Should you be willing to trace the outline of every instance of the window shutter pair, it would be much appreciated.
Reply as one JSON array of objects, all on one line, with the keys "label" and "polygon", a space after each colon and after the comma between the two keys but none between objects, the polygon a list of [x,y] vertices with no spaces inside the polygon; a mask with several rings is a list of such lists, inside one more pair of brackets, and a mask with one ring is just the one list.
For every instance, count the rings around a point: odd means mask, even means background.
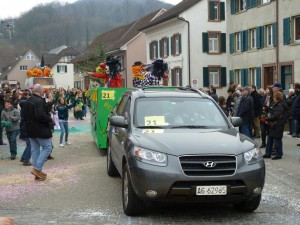
[{"label": "window shutter pair", "polygon": [[[227,77],[226,68],[227,67],[221,67],[220,70],[220,74],[219,74],[221,77],[221,87],[226,87],[227,85],[227,80],[226,75]],[[203,87],[209,87],[209,68],[207,67],[203,67]]]},{"label": "window shutter pair", "polygon": [[[209,20],[214,20],[218,19],[218,15],[215,15],[215,3],[218,3],[218,1],[210,1],[209,4]],[[225,2],[219,2],[220,19],[221,21],[225,20]]]},{"label": "window shutter pair", "polygon": [[[202,35],[202,48],[204,53],[208,53],[209,51],[209,38],[208,33],[203,32]],[[226,33],[221,33],[219,38],[221,39],[220,42],[220,50],[222,53],[226,53]]]},{"label": "window shutter pair", "polygon": [[288,18],[284,18],[283,21],[283,33],[284,45],[288,45],[290,44],[291,34],[290,35],[291,31],[291,19],[289,16]]}]

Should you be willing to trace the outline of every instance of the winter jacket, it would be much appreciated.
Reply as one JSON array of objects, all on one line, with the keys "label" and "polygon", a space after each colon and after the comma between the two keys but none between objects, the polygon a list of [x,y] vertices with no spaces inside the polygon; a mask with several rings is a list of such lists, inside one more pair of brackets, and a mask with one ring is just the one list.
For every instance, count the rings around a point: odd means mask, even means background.
[{"label": "winter jacket", "polygon": [[239,105],[237,113],[237,116],[242,118],[243,122],[242,121],[242,125],[245,124],[250,124],[254,118],[253,101],[252,97],[249,95],[247,96],[243,96]]},{"label": "winter jacket", "polygon": [[267,118],[266,119],[270,127],[269,132],[269,137],[273,138],[280,139],[283,137],[284,126],[286,121],[285,118],[285,111],[284,102],[282,101],[280,102],[274,103],[273,107],[271,109],[270,107],[270,112]]},{"label": "winter jacket", "polygon": [[62,120],[67,121],[69,116],[69,112],[68,114],[69,109],[73,107],[73,105],[58,105],[55,107],[57,112],[58,112],[58,116],[59,120]]},{"label": "winter jacket", "polygon": [[7,121],[11,122],[11,126],[5,127],[7,132],[12,131],[19,130],[20,128],[20,114],[19,110],[18,110],[13,107],[12,109],[4,109],[1,114],[1,121]]},{"label": "winter jacket", "polygon": [[300,120],[300,92],[299,92],[295,94],[297,94],[297,95],[293,103],[293,113],[294,119],[299,120]]},{"label": "winter jacket", "polygon": [[254,117],[257,117],[261,115],[262,113],[261,97],[257,91],[256,90],[251,93],[251,97],[253,98],[254,112]]},{"label": "winter jacket", "polygon": [[51,127],[52,123],[52,119],[51,117],[49,108],[50,104],[46,104],[45,99],[35,94],[33,94],[30,98],[29,97],[24,105],[24,113],[26,130],[29,138],[51,138],[52,136]]},{"label": "winter jacket", "polygon": [[25,124],[24,109],[24,104],[25,104],[27,99],[21,98],[19,102],[20,110],[20,138],[23,139],[28,138],[28,137]]},{"label": "winter jacket", "polygon": [[296,94],[294,94],[290,95],[287,99],[287,105],[288,115],[288,119],[293,119],[293,103],[297,96]]}]

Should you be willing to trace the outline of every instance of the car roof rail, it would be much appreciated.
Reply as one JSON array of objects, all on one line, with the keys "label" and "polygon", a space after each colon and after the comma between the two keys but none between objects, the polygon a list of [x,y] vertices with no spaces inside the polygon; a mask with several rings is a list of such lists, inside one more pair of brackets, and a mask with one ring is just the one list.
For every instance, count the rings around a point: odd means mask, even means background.
[{"label": "car roof rail", "polygon": [[158,89],[156,90],[160,89],[163,90],[161,89],[168,90],[174,90],[178,89],[176,90],[186,91],[190,91],[200,94],[203,98],[204,94],[203,96],[204,93],[201,92],[196,89],[195,89],[188,85],[188,86],[185,87],[181,86],[152,86],[142,87],[141,90],[153,90]]}]

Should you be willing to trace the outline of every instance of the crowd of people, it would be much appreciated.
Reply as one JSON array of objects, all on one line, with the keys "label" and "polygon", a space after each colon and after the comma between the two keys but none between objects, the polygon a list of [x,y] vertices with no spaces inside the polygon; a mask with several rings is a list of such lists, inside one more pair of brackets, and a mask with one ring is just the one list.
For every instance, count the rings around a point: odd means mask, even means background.
[{"label": "crowd of people", "polygon": [[[46,146],[47,151],[43,151],[45,160],[55,159],[50,155],[54,146],[51,139],[55,128],[60,130],[60,147],[71,144],[68,140],[68,136],[69,130],[68,125],[69,111],[73,107],[74,119],[83,120],[86,115],[86,99],[83,92],[79,89],[74,89],[64,90],[63,88],[55,89],[45,89],[40,85],[35,85],[28,89],[16,89],[4,88],[0,90],[0,112],[1,116],[0,137],[0,145],[8,145],[3,140],[3,134],[5,129],[9,146],[11,160],[15,160],[17,155],[17,136],[26,142],[26,146],[20,159],[24,166],[29,166],[34,165],[34,169],[41,171],[41,164],[44,159],[38,160],[40,149],[40,145]],[[50,139],[48,140],[35,140],[34,138]],[[29,161],[32,157],[32,163]]]},{"label": "crowd of people", "polygon": [[228,95],[226,99],[224,96],[217,96],[215,87],[210,86],[207,94],[209,95],[216,101],[227,116],[236,116],[242,118],[242,123],[239,128],[239,131],[250,138],[255,139],[262,139],[259,148],[265,148],[264,158],[272,158],[272,160],[277,160],[283,158],[283,145],[282,140],[284,131],[287,123],[289,131],[288,134],[294,137],[299,137],[300,107],[300,83],[295,83],[292,88],[290,88],[288,93],[286,96],[283,92],[281,83],[276,82],[265,89],[257,89],[255,85],[246,86],[231,84],[230,85],[227,91]]}]

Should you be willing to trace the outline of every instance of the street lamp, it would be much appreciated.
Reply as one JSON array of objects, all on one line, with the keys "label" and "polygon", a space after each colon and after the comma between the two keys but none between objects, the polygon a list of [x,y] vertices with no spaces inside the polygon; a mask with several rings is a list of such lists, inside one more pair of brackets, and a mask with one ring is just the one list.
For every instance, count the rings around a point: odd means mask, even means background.
[{"label": "street lamp", "polygon": [[190,25],[189,20],[188,22],[185,18],[181,17],[178,16],[177,19],[185,22],[188,24],[188,83],[191,87],[191,66],[190,51]]}]

